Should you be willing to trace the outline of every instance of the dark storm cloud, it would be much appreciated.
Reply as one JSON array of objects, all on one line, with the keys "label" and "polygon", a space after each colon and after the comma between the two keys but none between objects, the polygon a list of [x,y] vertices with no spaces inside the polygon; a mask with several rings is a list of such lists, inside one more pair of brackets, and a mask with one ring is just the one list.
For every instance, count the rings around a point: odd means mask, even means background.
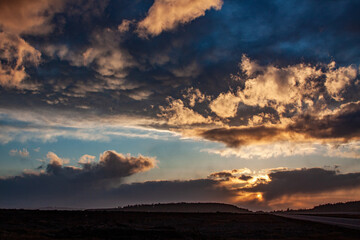
[{"label": "dark storm cloud", "polygon": [[241,175],[241,176],[237,178],[244,181],[247,181],[253,178],[252,176],[244,175]]},{"label": "dark storm cloud", "polygon": [[[115,165],[121,166],[121,170],[112,164],[114,163],[95,164],[90,169],[80,169],[72,167],[64,167],[54,162],[47,165],[47,173],[35,174],[29,173],[19,176],[0,179],[0,207],[11,208],[21,207],[26,208],[35,208],[48,206],[85,208],[94,207],[113,207],[133,204],[167,202],[205,202],[209,201],[235,203],[240,206],[258,209],[271,209],[271,202],[284,196],[291,196],[297,194],[311,195],[325,192],[331,194],[332,191],[341,190],[351,190],[360,188],[360,173],[350,173],[342,174],[337,170],[329,170],[318,168],[295,170],[273,170],[268,174],[270,181],[259,179],[253,184],[241,185],[233,183],[231,179],[221,172],[212,174],[206,179],[183,180],[173,181],[151,181],[139,183],[122,184],[118,181],[132,173],[126,170],[128,165],[119,162],[124,160],[119,160]],[[257,176],[240,175],[239,179],[247,181]],[[258,200],[258,193],[262,193],[262,199]],[[249,193],[255,195],[249,197]],[[120,170],[115,173],[115,169]],[[106,181],[110,177],[111,181]]]},{"label": "dark storm cloud", "polygon": [[294,122],[284,128],[278,127],[271,127],[261,126],[257,127],[229,128],[221,128],[206,130],[199,134],[206,139],[223,143],[230,147],[240,147],[238,146],[260,143],[268,143],[278,141],[302,141],[305,139],[311,139],[320,141],[333,140],[343,142],[360,138],[360,128],[358,123],[360,122],[360,102],[355,102],[342,105],[336,112],[321,117],[314,115],[302,115],[297,117]]},{"label": "dark storm cloud", "polygon": [[119,199],[123,199],[129,203],[140,202],[152,203],[157,202],[196,202],[201,201],[205,202],[209,200],[219,202],[229,202],[231,197],[235,197],[237,193],[224,187],[218,186],[218,182],[210,179],[195,179],[197,180],[181,181],[156,181],[140,183],[136,183],[128,185],[121,185],[119,188],[112,190],[112,194],[119,196]]},{"label": "dark storm cloud", "polygon": [[360,128],[359,124],[360,120],[360,102],[353,103],[348,103],[341,107],[339,111],[332,114],[319,119],[315,116],[307,115],[299,117],[295,124],[290,125],[288,128],[291,131],[299,133],[304,133],[309,136],[318,139],[324,139],[333,138],[343,140],[345,141],[353,139],[358,139],[360,136]]},{"label": "dark storm cloud", "polygon": [[85,164],[80,168],[63,166],[55,161],[47,165],[45,173],[37,174],[29,173],[18,176],[0,179],[0,207],[13,208],[19,207],[30,208],[49,206],[63,206],[84,208],[85,207],[115,207],[120,205],[124,205],[140,203],[171,202],[187,201],[190,202],[208,201],[229,202],[231,197],[236,196],[235,192],[224,187],[218,186],[218,181],[210,179],[200,179],[185,181],[154,181],[141,183],[125,184],[121,184],[121,179],[137,172],[144,171],[154,166],[153,160],[146,157],[125,157],[113,152],[108,151],[103,154],[99,163]]},{"label": "dark storm cloud", "polygon": [[269,142],[279,140],[281,140],[281,136],[282,130],[275,128],[269,128],[261,126],[262,127],[242,128],[221,128],[208,130],[201,133],[201,136],[208,140],[221,142],[225,143],[228,147],[237,147],[243,145],[247,145],[252,143],[261,142]]},{"label": "dark storm cloud", "polygon": [[232,178],[234,178],[233,174],[231,172],[223,171],[222,172],[218,172],[210,174],[209,177],[210,179],[223,180],[228,181]]},{"label": "dark storm cloud", "polygon": [[[49,204],[61,202],[66,203],[67,199],[71,199],[75,205],[77,200],[81,199],[85,200],[88,195],[100,194],[105,191],[104,188],[120,184],[123,178],[139,172],[146,171],[156,166],[156,159],[140,155],[135,157],[129,155],[125,156],[114,151],[106,151],[100,157],[99,162],[81,163],[81,167],[66,166],[62,165],[69,160],[60,158],[56,154],[49,152],[47,156],[50,161],[47,165],[41,167],[47,170],[44,172],[36,173],[26,172],[19,176],[0,179],[0,202],[3,207],[10,206],[24,206],[31,202],[36,205],[39,202]],[[17,205],[16,204],[21,202],[21,204]]]},{"label": "dark storm cloud", "polygon": [[290,196],[296,194],[312,194],[324,192],[329,192],[337,190],[345,190],[359,188],[360,186],[360,173],[354,173],[340,174],[334,170],[327,170],[320,168],[313,168],[309,169],[294,170],[282,171],[276,171],[269,174],[271,181],[269,182],[261,183],[253,187],[242,189],[251,192],[262,192],[266,201],[282,197],[283,196]]},{"label": "dark storm cloud", "polygon": [[134,157],[129,155],[125,156],[114,151],[105,151],[100,157],[99,162],[81,163],[81,168],[67,166],[63,166],[63,161],[53,153],[49,152],[48,157],[51,161],[47,166],[45,176],[52,177],[56,177],[58,176],[70,179],[75,182],[82,182],[86,184],[90,184],[105,180],[109,180],[114,181],[131,175],[140,172],[146,171],[156,166],[156,162],[154,158],[146,157],[141,155]]}]

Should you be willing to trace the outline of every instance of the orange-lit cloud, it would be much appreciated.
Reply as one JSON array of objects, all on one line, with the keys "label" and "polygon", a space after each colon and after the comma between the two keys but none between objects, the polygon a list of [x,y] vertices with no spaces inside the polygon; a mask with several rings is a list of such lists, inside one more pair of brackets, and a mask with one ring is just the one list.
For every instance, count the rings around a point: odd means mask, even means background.
[{"label": "orange-lit cloud", "polygon": [[53,26],[50,21],[55,13],[61,11],[63,7],[67,0],[30,0],[32,1],[24,0],[0,0],[0,27],[3,31],[15,34],[19,34],[23,33],[28,34],[45,34],[51,32],[53,28]]},{"label": "orange-lit cloud", "polygon": [[341,67],[337,69],[335,67],[335,62],[332,62],[328,65],[329,71],[326,72],[326,79],[325,86],[328,92],[335,100],[340,101],[345,99],[342,96],[343,90],[351,84],[351,82],[355,80],[357,76],[357,69],[353,66]]},{"label": "orange-lit cloud", "polygon": [[0,34],[0,49],[2,49],[0,56],[1,61],[0,68],[0,85],[4,87],[12,88],[12,87],[32,89],[36,89],[36,86],[26,85],[22,83],[28,76],[26,71],[26,67],[31,66],[35,67],[40,63],[41,53],[19,36],[22,34],[41,35],[50,33],[53,29],[53,25],[50,23],[52,18],[55,13],[61,11],[66,1],[56,0],[36,0],[32,1],[22,0],[15,0],[11,1],[5,0],[0,0],[0,30],[2,31]]},{"label": "orange-lit cloud", "polygon": [[327,191],[318,193],[306,194],[300,193],[292,195],[286,196],[282,196],[282,197],[271,200],[267,203],[270,208],[276,210],[285,210],[289,208],[292,209],[308,209],[320,204],[335,203],[341,202],[345,202],[357,200],[360,198],[360,188],[354,188],[352,189],[341,189],[333,191]]},{"label": "orange-lit cloud", "polygon": [[17,35],[0,32],[0,49],[2,50],[0,53],[0,59],[2,60],[0,64],[0,85],[4,87],[17,87],[21,88],[25,85],[21,85],[22,81],[28,77],[28,75],[25,70],[25,66],[37,66],[40,62],[41,57],[41,53]]},{"label": "orange-lit cloud", "polygon": [[342,105],[336,112],[326,115],[320,117],[315,115],[309,115],[299,116],[293,119],[294,122],[284,127],[269,126],[247,127],[235,127],[221,128],[199,131],[199,135],[209,140],[221,142],[225,143],[228,147],[238,147],[243,145],[260,144],[266,144],[276,142],[288,141],[293,142],[345,142],[351,140],[358,140],[360,137],[360,130],[358,123],[360,116],[360,103],[358,102],[351,103]]},{"label": "orange-lit cloud", "polygon": [[215,99],[209,104],[209,108],[218,116],[224,118],[228,118],[235,117],[237,113],[238,107],[240,100],[241,99],[233,94],[234,93],[229,92],[227,93],[222,93]]},{"label": "orange-lit cloud", "polygon": [[231,201],[242,206],[247,206],[254,209],[262,209],[273,210],[291,208],[310,208],[316,205],[324,203],[357,200],[360,196],[360,173],[341,173],[338,169],[332,170],[320,168],[300,169],[294,169],[280,168],[278,169],[267,169],[256,172],[248,169],[242,169],[226,170],[209,175],[209,178],[218,181],[220,185],[232,191],[236,194]]},{"label": "orange-lit cloud", "polygon": [[165,107],[161,106],[159,107],[161,112],[162,113],[158,115],[163,118],[167,119],[167,123],[170,125],[177,126],[186,125],[210,123],[213,121],[210,117],[205,117],[191,109],[185,106],[182,100],[178,99],[177,100],[171,99],[169,99],[169,106]]},{"label": "orange-lit cloud", "polygon": [[154,36],[158,35],[162,32],[171,30],[175,28],[180,24],[184,24],[189,22],[201,16],[205,15],[205,11],[213,8],[213,9],[217,10],[221,9],[223,2],[222,0],[155,0],[154,4],[151,6],[145,19],[144,19],[138,23],[138,32],[140,36],[145,36],[150,35]]},{"label": "orange-lit cloud", "polygon": [[196,103],[200,103],[204,102],[207,98],[200,90],[192,87],[186,89],[184,94],[183,95],[184,99],[187,99],[189,101],[189,105],[190,107],[194,107]]},{"label": "orange-lit cloud", "polygon": [[279,198],[285,196],[289,196],[297,194],[309,194],[334,191],[338,190],[357,189],[360,187],[360,173],[352,173],[342,174],[335,170],[328,170],[320,168],[315,168],[307,169],[302,169],[274,171],[268,174],[270,181],[257,184],[253,186],[241,189],[248,192],[261,192],[265,200],[270,200]]}]

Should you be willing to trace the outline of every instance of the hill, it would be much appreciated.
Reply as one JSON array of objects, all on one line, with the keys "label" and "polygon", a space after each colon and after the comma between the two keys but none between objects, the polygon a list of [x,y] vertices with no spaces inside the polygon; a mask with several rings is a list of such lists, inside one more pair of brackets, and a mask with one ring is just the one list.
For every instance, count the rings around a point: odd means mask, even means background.
[{"label": "hill", "polygon": [[317,206],[316,206],[310,211],[319,212],[360,212],[360,201],[353,201],[351,202],[330,204],[330,203]]},{"label": "hill", "polygon": [[331,204],[333,203],[329,203],[316,206],[310,209],[289,210],[285,211],[287,212],[296,212],[303,213],[301,212],[312,213],[318,213],[335,212],[333,213],[340,212],[338,213],[344,212],[342,213],[351,212],[360,212],[360,201],[350,201],[352,202],[348,202],[342,203],[344,202],[337,203]]},{"label": "hill", "polygon": [[215,212],[238,213],[249,213],[250,211],[233,205],[220,203],[168,203],[164,204],[148,204],[128,206],[117,209],[121,211],[142,212],[191,212],[196,213]]}]

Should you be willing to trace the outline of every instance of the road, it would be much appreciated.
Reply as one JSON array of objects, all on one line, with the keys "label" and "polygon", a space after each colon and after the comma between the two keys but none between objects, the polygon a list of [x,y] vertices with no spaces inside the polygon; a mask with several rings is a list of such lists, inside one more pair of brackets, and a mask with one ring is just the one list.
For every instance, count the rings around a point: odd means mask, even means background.
[{"label": "road", "polygon": [[349,228],[353,229],[360,230],[360,219],[343,218],[333,217],[325,217],[319,216],[305,215],[285,214],[274,214],[274,215],[287,218],[300,220],[316,222],[333,225],[341,227]]}]

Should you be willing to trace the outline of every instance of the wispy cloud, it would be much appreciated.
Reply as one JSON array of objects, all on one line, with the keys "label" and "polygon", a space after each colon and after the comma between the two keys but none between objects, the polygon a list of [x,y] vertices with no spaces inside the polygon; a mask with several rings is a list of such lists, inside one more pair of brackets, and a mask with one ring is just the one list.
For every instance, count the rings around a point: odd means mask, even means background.
[{"label": "wispy cloud", "polygon": [[184,24],[189,22],[201,16],[205,15],[205,11],[214,8],[212,9],[220,10],[222,6],[223,2],[222,0],[177,0],[179,1],[171,0],[155,0],[154,4],[151,6],[145,19],[144,19],[138,23],[138,31],[140,36],[145,36],[150,35],[154,36],[158,35],[162,32],[171,30],[175,28],[180,24]]},{"label": "wispy cloud", "polygon": [[21,149],[23,150],[14,149],[10,150],[9,153],[10,156],[19,156],[23,158],[26,158],[30,156],[30,155],[27,149],[25,148]]}]

